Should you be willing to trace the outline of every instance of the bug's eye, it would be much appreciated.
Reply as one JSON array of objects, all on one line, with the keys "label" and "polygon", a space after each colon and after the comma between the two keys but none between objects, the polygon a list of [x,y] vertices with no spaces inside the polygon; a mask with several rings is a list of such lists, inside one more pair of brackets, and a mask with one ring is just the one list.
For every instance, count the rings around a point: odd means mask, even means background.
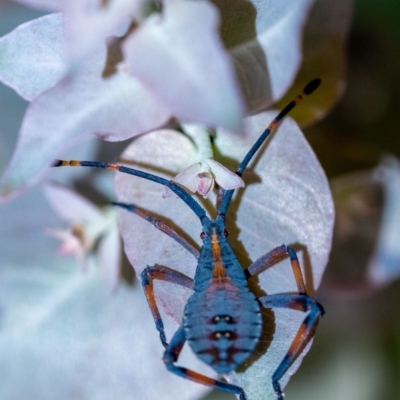
[{"label": "bug's eye", "polygon": [[227,230],[225,229],[223,234],[224,234],[225,237],[228,237],[228,233],[229,234]]},{"label": "bug's eye", "polygon": [[205,232],[201,232],[200,234],[200,238],[203,239],[204,239],[205,235],[206,236]]}]

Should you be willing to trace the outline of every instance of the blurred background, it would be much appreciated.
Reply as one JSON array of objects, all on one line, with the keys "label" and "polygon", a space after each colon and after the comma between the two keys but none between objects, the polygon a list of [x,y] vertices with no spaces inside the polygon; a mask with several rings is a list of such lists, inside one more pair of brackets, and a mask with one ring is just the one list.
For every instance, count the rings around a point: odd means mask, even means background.
[{"label": "blurred background", "polygon": [[[385,156],[400,157],[400,3],[396,0],[356,0],[347,49],[347,76],[344,94],[332,111],[322,120],[303,130],[323,166],[332,185],[338,217],[332,254],[318,297],[327,313],[321,322],[312,349],[305,358],[299,371],[294,375],[285,391],[288,399],[299,400],[307,399],[342,400],[400,399],[400,281],[395,278],[400,275],[400,257],[390,260],[391,271],[378,282],[373,280],[370,270],[383,260],[376,259],[381,238],[389,234],[385,231],[388,218],[399,229],[390,232],[390,240],[400,246],[400,215],[396,214],[392,205],[400,202],[400,192],[389,188],[395,188],[390,179],[382,179],[382,167],[377,168]],[[0,84],[0,172],[4,170],[10,159],[26,104],[14,91]],[[0,37],[23,22],[39,16],[39,12],[6,0],[0,0]],[[209,394],[205,400],[227,400],[235,397],[218,392]],[[30,201],[21,196],[16,203],[21,209],[29,209]],[[116,154],[121,151],[123,144],[107,144],[109,152]],[[48,210],[43,210],[43,215],[36,213],[30,216],[32,222],[43,219]],[[8,235],[9,229],[3,218],[0,229],[1,235]],[[129,280],[134,279],[128,265],[125,270]],[[398,169],[395,159],[391,158],[389,164]],[[23,239],[29,240],[29,234],[25,233]],[[49,240],[53,249],[58,245]]]},{"label": "blurred background", "polygon": [[[288,398],[302,399],[400,399],[400,282],[389,278],[378,288],[368,280],[368,269],[372,268],[371,259],[377,252],[377,243],[384,227],[383,221],[392,192],[375,181],[377,171],[373,169],[389,154],[400,157],[400,130],[399,107],[400,85],[400,3],[390,0],[379,2],[372,0],[356,0],[347,49],[347,86],[342,98],[328,116],[318,123],[303,130],[323,166],[332,185],[337,215],[334,242],[330,260],[318,296],[326,311],[326,317],[321,321],[313,348],[288,386],[286,392]],[[400,216],[397,208],[390,217],[396,227],[394,241],[400,246]],[[400,262],[397,251],[397,257],[390,266],[398,273]],[[393,202],[400,204],[399,191]],[[392,188],[396,183],[389,180],[385,183]]]}]

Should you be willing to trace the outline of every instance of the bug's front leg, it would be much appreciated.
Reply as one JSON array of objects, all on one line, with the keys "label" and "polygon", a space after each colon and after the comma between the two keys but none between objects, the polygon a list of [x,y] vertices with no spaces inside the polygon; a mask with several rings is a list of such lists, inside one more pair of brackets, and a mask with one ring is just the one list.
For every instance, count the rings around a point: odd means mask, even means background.
[{"label": "bug's front leg", "polygon": [[174,283],[178,285],[193,289],[193,281],[194,280],[179,272],[162,266],[147,266],[142,272],[140,278],[142,286],[144,290],[147,301],[155,322],[156,328],[159,333],[161,342],[166,349],[168,346],[163,323],[156,301],[153,285],[153,280],[155,279]]},{"label": "bug's front leg", "polygon": [[112,202],[113,205],[120,207],[131,212],[135,214],[139,217],[145,220],[151,224],[157,229],[173,239],[190,253],[197,259],[199,258],[199,251],[195,248],[185,239],[163,221],[155,218],[143,209],[142,208],[131,203],[130,204],[118,202]]},{"label": "bug's front leg", "polygon": [[181,325],[172,338],[170,343],[166,349],[164,355],[163,360],[168,370],[177,375],[190,380],[225,392],[234,394],[239,396],[239,400],[248,400],[242,388],[235,385],[219,381],[201,374],[189,369],[175,365],[176,360],[177,361],[184,344],[186,341],[186,335],[183,326]]},{"label": "bug's front leg", "polygon": [[280,246],[275,248],[266,254],[261,257],[257,260],[244,271],[248,279],[249,278],[262,272],[270,267],[276,263],[289,256],[293,272],[296,282],[299,294],[306,294],[306,288],[302,272],[299,263],[297,255],[294,249],[285,245]]},{"label": "bug's front leg", "polygon": [[301,294],[296,295],[286,294],[275,294],[273,295],[264,296],[258,299],[259,303],[266,308],[288,308],[309,313],[301,325],[288,351],[273,375],[272,382],[278,400],[283,400],[283,394],[279,382],[284,374],[296,359],[307,344],[314,335],[319,321],[319,317],[324,314],[324,309],[313,297]]}]

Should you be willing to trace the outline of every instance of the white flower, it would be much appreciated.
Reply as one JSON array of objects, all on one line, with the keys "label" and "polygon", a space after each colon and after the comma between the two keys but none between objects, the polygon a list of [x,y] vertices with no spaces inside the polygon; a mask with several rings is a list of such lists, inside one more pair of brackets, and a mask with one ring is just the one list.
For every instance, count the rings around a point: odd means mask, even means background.
[{"label": "white flower", "polygon": [[[230,12],[232,5],[229,0],[222,1],[218,8],[209,1],[163,1],[161,11],[153,12],[147,8],[154,3],[138,0],[17,0],[30,6],[64,12],[47,15],[24,24],[0,39],[0,81],[13,88],[31,103],[26,112],[13,158],[0,182],[0,198],[16,195],[44,175],[53,159],[75,143],[96,136],[106,140],[119,141],[157,129],[173,117],[182,122],[193,122],[212,127],[223,127],[232,132],[242,132],[242,119],[247,112],[254,113],[279,100],[292,83],[301,62],[301,33],[313,0],[303,0],[279,2],[279,7],[269,7],[259,0],[246,2],[246,7],[256,12],[245,13],[239,22],[236,12]],[[221,26],[230,28],[221,37]],[[130,21],[135,21],[130,30],[125,31]]]},{"label": "white flower", "polygon": [[74,255],[84,271],[88,270],[88,262],[94,254],[95,264],[107,285],[113,290],[117,287],[119,279],[120,263],[120,241],[117,223],[117,212],[115,207],[107,207],[100,209],[86,199],[67,188],[60,185],[52,184],[47,184],[44,189],[45,194],[49,203],[58,215],[69,223],[69,227],[65,229],[47,229],[47,233],[63,241],[58,253],[65,255]]},{"label": "white flower", "polygon": [[[232,190],[240,187],[244,187],[244,182],[242,178],[211,158],[209,158],[201,162],[198,162],[188,167],[171,180],[186,188],[192,195],[197,192],[205,198],[207,198],[212,191],[216,183],[225,190]],[[175,196],[172,191],[167,188],[163,192],[163,197],[171,197]]]},{"label": "white flower", "polygon": [[49,235],[57,238],[61,240],[62,244],[59,249],[59,253],[62,255],[74,255],[81,266],[85,271],[87,268],[86,262],[85,260],[86,252],[90,250],[91,246],[90,247],[85,239],[83,226],[78,225],[73,225],[68,229],[54,229],[48,228],[46,231]]}]

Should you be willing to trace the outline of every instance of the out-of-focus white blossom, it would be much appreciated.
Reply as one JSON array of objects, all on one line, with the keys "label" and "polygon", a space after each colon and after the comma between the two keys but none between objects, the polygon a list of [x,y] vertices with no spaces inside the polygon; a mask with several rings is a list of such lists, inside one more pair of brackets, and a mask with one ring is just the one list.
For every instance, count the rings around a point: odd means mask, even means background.
[{"label": "out-of-focus white blossom", "polygon": [[120,254],[121,250],[117,222],[117,212],[115,207],[109,206],[100,209],[83,197],[69,189],[63,186],[55,184],[46,184],[44,188],[44,192],[49,203],[58,215],[70,225],[65,229],[47,229],[47,233],[54,237],[60,239],[62,243],[59,249],[60,254],[75,256],[85,272],[88,268],[88,262],[94,262],[96,268],[101,269],[99,270],[110,290],[115,290],[118,284],[120,269]]},{"label": "out-of-focus white blossom", "polygon": [[63,12],[52,14],[24,24],[0,39],[0,80],[12,87],[31,102],[24,119],[15,151],[9,167],[0,182],[0,197],[14,196],[43,177],[52,160],[74,143],[95,136],[108,140],[119,141],[160,128],[173,116],[184,122],[195,122],[213,127],[222,127],[237,133],[242,131],[242,119],[245,113],[263,109],[280,98],[292,83],[301,61],[301,33],[314,0],[281,1],[269,0],[252,0],[243,5],[240,0],[213,3],[204,1],[165,1],[159,9],[149,7],[150,3],[140,0],[113,0],[105,2],[100,0],[19,0],[30,6]]}]

